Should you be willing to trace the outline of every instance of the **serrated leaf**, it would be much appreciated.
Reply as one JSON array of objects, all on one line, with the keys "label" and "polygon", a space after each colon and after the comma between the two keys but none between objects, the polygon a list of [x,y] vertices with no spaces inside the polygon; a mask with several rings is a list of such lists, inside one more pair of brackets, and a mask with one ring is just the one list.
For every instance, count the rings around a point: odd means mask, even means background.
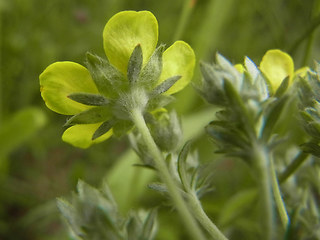
[{"label": "serrated leaf", "polygon": [[162,82],[152,91],[152,95],[156,95],[155,96],[163,93],[170,89],[181,77],[182,76],[174,76],[172,77],[171,77]]},{"label": "serrated leaf", "polygon": [[76,102],[91,106],[103,106],[108,104],[110,102],[104,96],[99,94],[85,93],[73,93],[67,96],[71,99]]},{"label": "serrated leaf", "polygon": [[139,43],[134,49],[131,55],[128,63],[127,76],[128,80],[130,84],[135,84],[137,81],[139,77],[141,70],[143,61],[143,57],[141,45]]},{"label": "serrated leaf", "polygon": [[102,123],[99,127],[94,133],[92,137],[92,140],[94,140],[108,132],[113,126],[114,124],[115,123],[111,120],[107,121],[106,121]]},{"label": "serrated leaf", "polygon": [[91,108],[76,115],[75,115],[69,119],[68,120],[65,125],[66,126],[68,126],[76,124],[91,124],[96,123],[103,122],[108,119],[113,115],[108,107],[93,107]]},{"label": "serrated leaf", "polygon": [[186,164],[187,159],[189,152],[191,144],[191,143],[189,140],[183,147],[179,154],[178,159],[178,173],[182,184],[185,190],[188,191],[190,190],[190,183],[188,179]]}]

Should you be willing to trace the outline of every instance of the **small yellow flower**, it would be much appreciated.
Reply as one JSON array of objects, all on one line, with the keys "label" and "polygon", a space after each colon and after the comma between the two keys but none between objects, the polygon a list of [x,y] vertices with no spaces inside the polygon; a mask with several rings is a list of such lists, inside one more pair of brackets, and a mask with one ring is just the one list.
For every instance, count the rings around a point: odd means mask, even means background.
[{"label": "small yellow flower", "polygon": [[[127,78],[130,58],[137,46],[140,50],[142,55],[141,70],[144,79],[154,72],[148,68],[148,63],[154,61],[152,57],[156,50],[158,38],[158,23],[154,15],[148,11],[123,11],[113,16],[107,23],[103,32],[103,45],[108,60],[96,59],[96,63],[99,68],[99,76],[94,76],[93,72],[77,63],[71,62],[56,62],[47,67],[40,76],[40,85],[41,95],[48,108],[58,113],[66,115],[77,115],[76,119],[63,134],[62,139],[67,142],[77,147],[86,148],[94,144],[105,140],[117,132],[114,124],[119,123],[117,126],[129,128],[128,119],[118,119],[119,116],[113,116],[117,101],[120,102],[118,93],[126,93],[129,83]],[[150,87],[155,88],[170,78],[173,85],[169,85],[163,92],[158,89],[158,94],[170,95],[183,89],[191,80],[195,64],[195,56],[191,47],[183,41],[177,41],[161,54],[162,58],[161,66],[156,69],[159,73],[153,81],[142,82],[146,85],[142,87],[141,95],[152,95]],[[109,72],[105,71],[103,61],[107,62]],[[154,109],[148,109],[149,112],[161,107],[152,105]],[[89,97],[91,102],[85,102]],[[99,78],[99,84],[95,79]],[[138,79],[142,78],[140,73]],[[115,81],[114,85],[110,84]]]},{"label": "small yellow flower", "polygon": [[289,85],[291,84],[295,76],[304,76],[309,68],[304,67],[294,71],[294,63],[290,55],[282,51],[277,49],[273,49],[266,52],[266,54],[264,55],[260,64],[260,69],[268,79],[274,91],[279,87],[283,80],[287,77],[289,77]]}]

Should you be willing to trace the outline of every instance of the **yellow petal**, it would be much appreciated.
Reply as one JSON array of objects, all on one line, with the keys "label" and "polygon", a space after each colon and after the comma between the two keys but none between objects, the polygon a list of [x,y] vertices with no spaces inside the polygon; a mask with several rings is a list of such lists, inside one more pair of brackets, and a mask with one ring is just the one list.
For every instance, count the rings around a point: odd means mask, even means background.
[{"label": "yellow petal", "polygon": [[103,40],[105,53],[111,64],[118,68],[122,73],[127,74],[127,67],[129,59],[135,47],[140,43],[143,53],[143,65],[145,64],[155,50],[158,39],[158,25],[157,20],[151,12],[147,11],[142,11],[138,12],[134,11],[123,11],[113,16],[107,23],[103,32]]},{"label": "yellow petal", "polygon": [[190,82],[192,78],[195,65],[195,55],[193,50],[188,44],[183,41],[177,41],[167,49],[163,54],[163,68],[158,83],[160,83],[171,77],[178,75],[182,77],[167,91],[164,93],[169,95],[177,92],[183,89]]},{"label": "yellow petal", "polygon": [[86,105],[76,102],[68,98],[69,95],[73,93],[83,92],[86,93],[98,93],[96,86],[90,75],[89,71],[81,65],[73,62],[57,62],[48,66],[43,72],[40,76],[40,85],[41,95],[45,102],[48,108],[58,113],[68,115],[73,115],[81,112],[90,108]]},{"label": "yellow petal", "polygon": [[283,80],[288,76],[292,79],[294,72],[294,64],[292,58],[286,53],[280,50],[276,49],[272,50],[269,50],[264,56],[260,64],[260,69],[266,76],[270,82],[274,90],[276,90],[280,85]]},{"label": "yellow petal", "polygon": [[309,67],[301,67],[303,68],[299,68],[299,69],[295,71],[295,74],[296,76],[305,77],[307,73],[310,69]]},{"label": "yellow petal", "polygon": [[104,141],[112,136],[112,129],[108,131],[108,132],[94,140],[92,140],[92,136],[102,123],[97,123],[95,124],[83,124],[75,125],[65,130],[65,131],[62,136],[62,140],[76,147],[83,148],[87,148],[91,146],[92,144],[99,143],[103,141]]},{"label": "yellow petal", "polygon": [[234,67],[239,73],[243,73],[245,70],[244,66],[241,64],[235,64]]}]

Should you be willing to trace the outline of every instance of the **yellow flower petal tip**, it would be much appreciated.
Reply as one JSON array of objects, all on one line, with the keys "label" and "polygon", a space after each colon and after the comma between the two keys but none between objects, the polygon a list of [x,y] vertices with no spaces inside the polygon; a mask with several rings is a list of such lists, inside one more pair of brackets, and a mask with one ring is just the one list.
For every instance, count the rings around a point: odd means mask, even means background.
[{"label": "yellow flower petal tip", "polygon": [[103,41],[105,53],[111,64],[118,68],[122,73],[126,74],[128,62],[134,48],[139,44],[141,45],[143,56],[143,64],[146,63],[154,51],[156,47],[158,39],[158,22],[154,15],[148,11],[124,11],[116,14],[112,17],[110,19],[105,26],[103,33]]},{"label": "yellow flower petal tip", "polygon": [[244,73],[245,69],[243,65],[241,64],[235,64],[234,67],[239,73]]},{"label": "yellow flower petal tip", "polygon": [[282,51],[277,49],[273,49],[266,52],[266,54],[264,55],[260,64],[260,69],[265,75],[268,79],[273,89],[276,90],[284,79],[289,76],[291,78],[293,77],[294,73],[294,64],[292,59],[291,56],[286,53]]},{"label": "yellow flower petal tip", "polygon": [[66,62],[57,62],[50,65],[41,73],[40,77],[40,87],[41,95],[45,102],[48,108],[58,113],[68,115],[73,115],[81,112],[91,107],[75,102],[67,97],[72,93],[83,92],[94,93],[98,93],[97,87],[91,77],[90,73],[86,68],[79,64],[72,62],[64,61]]}]

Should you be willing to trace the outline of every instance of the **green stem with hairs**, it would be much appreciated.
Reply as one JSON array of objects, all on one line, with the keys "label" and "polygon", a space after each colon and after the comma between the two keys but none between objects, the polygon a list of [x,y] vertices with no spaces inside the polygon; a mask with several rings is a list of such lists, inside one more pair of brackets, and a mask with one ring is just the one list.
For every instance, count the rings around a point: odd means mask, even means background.
[{"label": "green stem with hairs", "polygon": [[275,170],[274,166],[273,159],[270,159],[270,168],[272,183],[272,187],[276,205],[277,206],[281,221],[283,225],[283,228],[286,229],[288,225],[289,221],[289,219],[288,214],[286,209],[285,204],[282,198],[278,181]]},{"label": "green stem with hairs", "polygon": [[308,157],[309,155],[308,153],[300,152],[296,157],[282,173],[280,174],[278,179],[280,183],[282,183],[286,181],[301,165]]},{"label": "green stem with hairs", "polygon": [[194,215],[204,228],[205,228],[212,238],[212,239],[221,240],[227,240],[227,239],[224,235],[218,228],[210,219],[204,211],[200,201],[199,200],[197,196],[193,193],[189,193],[188,196],[189,196],[188,201],[190,206],[193,211],[193,213]]},{"label": "green stem with hairs", "polygon": [[274,231],[273,215],[272,196],[272,189],[270,171],[268,153],[264,147],[257,143],[253,147],[252,156],[255,163],[256,168],[258,175],[258,180],[260,192],[260,199],[262,204],[261,209],[262,209],[261,213],[262,222],[264,230],[263,239],[265,240],[269,240],[273,239],[272,234]]},{"label": "green stem with hairs", "polygon": [[144,119],[144,118],[140,109],[132,109],[131,114],[131,118],[141,135],[143,140],[147,147],[149,152],[153,157],[154,162],[157,170],[161,179],[165,184],[177,210],[181,217],[181,218],[185,225],[187,230],[191,235],[193,239],[202,240],[206,240],[199,226],[194,218],[191,214],[188,208],[186,203],[183,199],[176,184],[172,178],[169,171],[164,158],[153,139]]}]

